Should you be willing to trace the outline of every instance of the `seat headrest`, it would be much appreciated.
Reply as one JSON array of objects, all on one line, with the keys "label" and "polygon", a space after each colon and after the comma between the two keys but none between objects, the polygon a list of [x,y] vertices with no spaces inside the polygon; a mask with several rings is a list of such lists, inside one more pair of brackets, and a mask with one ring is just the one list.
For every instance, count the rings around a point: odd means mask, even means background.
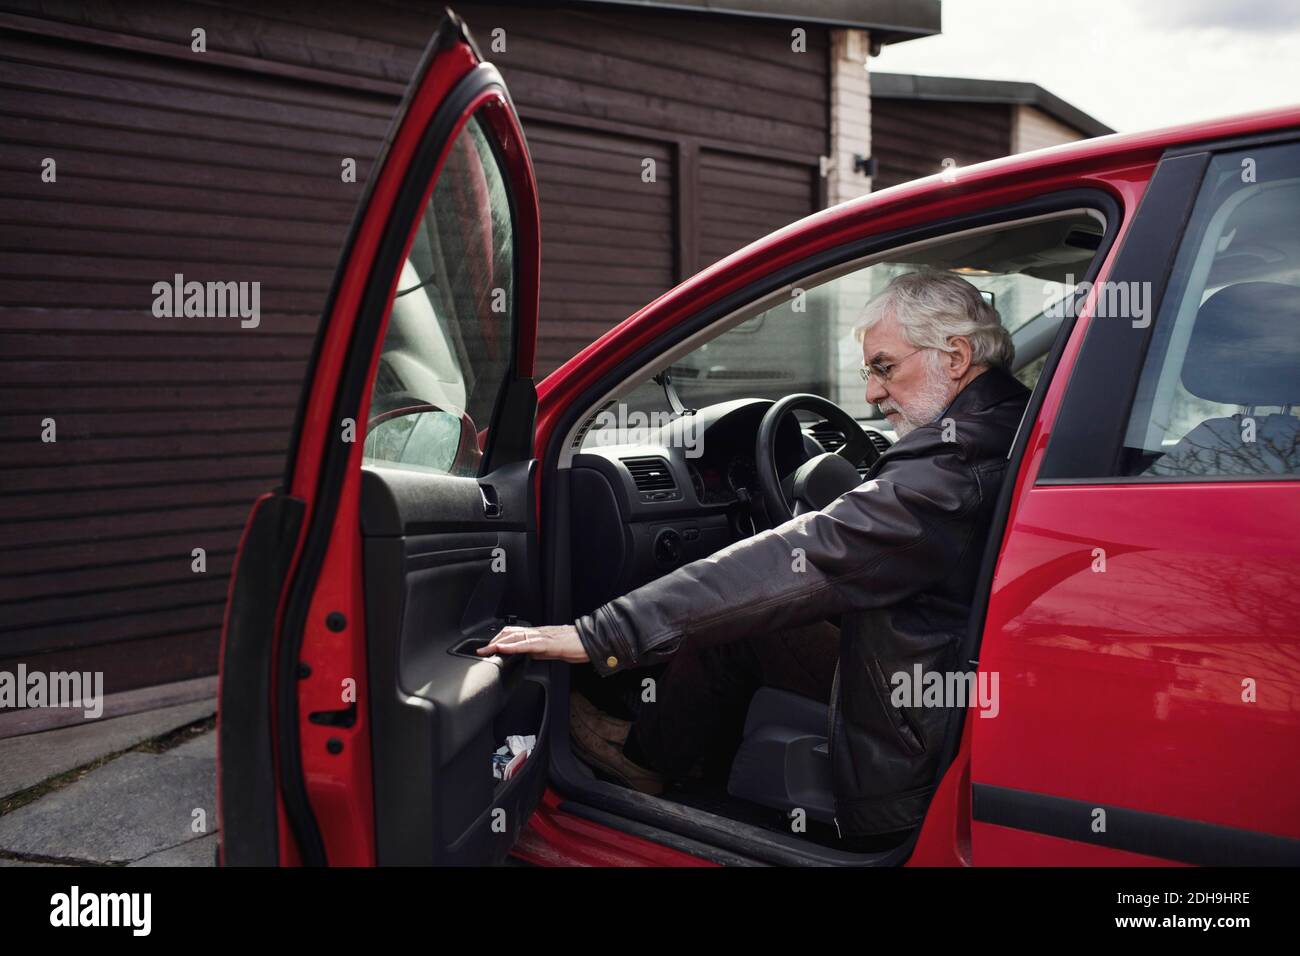
[{"label": "seat headrest", "polygon": [[1244,282],[1222,288],[1201,304],[1188,346],[1181,380],[1188,391],[1200,398],[1222,404],[1249,406],[1300,404],[1300,287],[1271,282]]}]

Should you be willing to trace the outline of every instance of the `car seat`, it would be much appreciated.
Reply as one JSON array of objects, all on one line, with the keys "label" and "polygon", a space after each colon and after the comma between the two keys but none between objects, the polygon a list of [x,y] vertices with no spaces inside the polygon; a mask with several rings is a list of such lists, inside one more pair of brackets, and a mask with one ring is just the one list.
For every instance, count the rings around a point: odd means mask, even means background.
[{"label": "car seat", "polygon": [[827,736],[829,709],[827,704],[783,690],[764,687],[756,691],[749,706],[741,743],[733,760],[727,790],[731,796],[782,811],[802,808],[810,819],[829,824],[835,819]]},{"label": "car seat", "polygon": [[[1184,388],[1193,395],[1212,402],[1246,407],[1246,413],[1204,420],[1146,469],[1143,474],[1172,477],[1196,476],[1289,475],[1300,473],[1300,419],[1290,413],[1292,405],[1300,404],[1300,288],[1275,282],[1244,282],[1221,288],[1201,305],[1190,338],[1181,377]],[[1255,419],[1254,441],[1246,441],[1245,417]],[[1280,406],[1280,412],[1259,416],[1254,414],[1254,408]]]}]

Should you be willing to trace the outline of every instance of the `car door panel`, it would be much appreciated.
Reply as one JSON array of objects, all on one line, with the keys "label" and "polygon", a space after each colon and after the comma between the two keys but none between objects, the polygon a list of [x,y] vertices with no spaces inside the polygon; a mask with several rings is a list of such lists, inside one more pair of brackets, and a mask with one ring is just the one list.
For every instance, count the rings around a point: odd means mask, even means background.
[{"label": "car door panel", "polygon": [[[535,462],[519,462],[479,479],[428,475],[392,468],[368,467],[363,471],[362,506],[369,662],[372,675],[382,675],[383,692],[371,696],[378,863],[501,862],[545,784],[539,749],[509,781],[494,781],[489,758],[510,734],[542,735],[548,690],[543,667],[519,658],[479,658],[473,653],[509,620],[534,620],[539,613],[533,497]],[[488,494],[494,502],[496,518],[485,515]],[[429,755],[427,761],[412,761],[415,754]]]},{"label": "car door panel", "polygon": [[[995,622],[1009,639],[990,644],[980,663],[1001,673],[1003,708],[998,720],[976,722],[974,810],[977,821],[1013,820],[1057,841],[1055,863],[1085,865],[1099,855],[1093,846],[1203,864],[1282,863],[1300,841],[1270,838],[1297,834],[1297,799],[1290,786],[1246,785],[1261,769],[1296,753],[1295,726],[1285,715],[1295,688],[1294,663],[1269,626],[1300,611],[1280,583],[1300,579],[1300,564],[1290,531],[1300,520],[1300,497],[1294,487],[1221,485],[1048,487],[1028,496],[1010,533],[1016,545],[1004,553]],[[1273,688],[1259,708],[1242,706],[1242,679],[1250,677]],[[996,853],[1006,837],[997,830],[980,830],[974,848]],[[1097,548],[1105,555],[1105,571],[1093,571]]]},{"label": "car door panel", "polygon": [[[1300,808],[1292,771],[1300,754],[1295,626],[1300,558],[1293,531],[1300,519],[1300,485],[1279,475],[1232,481],[1191,475],[1170,479],[1127,469],[1125,459],[1130,411],[1150,389],[1145,366],[1154,336],[1174,318],[1166,307],[1186,300],[1199,307],[1203,290],[1190,284],[1192,251],[1229,248],[1235,229],[1216,245],[1199,235],[1219,196],[1251,185],[1232,156],[1216,166],[1208,146],[1164,157],[1109,279],[1114,286],[1146,287],[1147,315],[1094,314],[1076,329],[1076,358],[1059,416],[1040,425],[1037,474],[1031,466],[1000,556],[980,658],[981,669],[1001,673],[1002,702],[998,720],[974,720],[972,775],[973,853],[976,864],[1092,865],[1158,861],[1199,864],[1279,864],[1300,861]],[[1300,148],[1288,154],[1258,152],[1262,180],[1300,174]],[[1253,345],[1238,341],[1235,364],[1249,368]],[[1246,257],[1261,245],[1248,234],[1239,235]]]}]

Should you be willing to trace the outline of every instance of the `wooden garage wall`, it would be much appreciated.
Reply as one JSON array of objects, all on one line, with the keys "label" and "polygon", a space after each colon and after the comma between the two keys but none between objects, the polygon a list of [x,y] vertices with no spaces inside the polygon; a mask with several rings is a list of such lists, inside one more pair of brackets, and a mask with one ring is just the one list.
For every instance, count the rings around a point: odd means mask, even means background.
[{"label": "wooden garage wall", "polygon": [[[254,496],[277,483],[304,367],[344,232],[395,104],[436,20],[436,5],[407,3],[121,2],[88,5],[68,0],[5,1],[0,6],[0,469],[0,667],[103,669],[108,692],[214,673],[228,573],[240,530]],[[521,110],[540,179],[545,239],[540,376],[700,265],[818,206],[816,156],[827,151],[825,32],[810,28],[808,54],[789,54],[789,27],[676,15],[570,12],[458,3],[487,53],[493,26],[506,28],[508,50],[487,55],[501,67]],[[188,279],[261,282],[261,327],[243,330],[236,319],[158,319],[151,316],[152,284],[180,272]],[[340,182],[340,158],[358,160],[358,184]],[[190,52],[190,30],[206,29],[208,53]],[[191,550],[206,549],[207,573],[191,572]],[[39,178],[46,156],[57,161],[56,183]],[[39,440],[46,418],[56,421],[56,443]],[[646,158],[656,162],[656,183],[641,181]]]},{"label": "wooden garage wall", "polygon": [[[358,157],[363,177],[393,109],[393,95],[228,65],[278,41],[280,61],[307,63],[308,50],[289,24],[258,24],[185,6],[46,4],[0,17],[0,168],[0,438],[5,456],[0,491],[0,665],[103,670],[108,692],[214,672],[228,573],[242,523],[255,496],[278,482],[305,363],[341,241],[359,189],[339,179],[340,156]],[[243,330],[238,319],[156,319],[151,313],[152,285],[178,273],[195,280],[261,281],[261,327]],[[207,28],[213,54],[190,53],[190,29]],[[206,549],[206,574],[191,571],[192,549]],[[56,182],[40,181],[45,156],[56,161]],[[57,442],[41,442],[41,422],[54,419]]]},{"label": "wooden garage wall", "polygon": [[[809,27],[806,53],[793,53],[789,24],[623,11],[555,11],[466,2],[458,5],[488,57],[501,69],[519,109],[537,165],[542,207],[543,261],[542,318],[537,370],[541,378],[618,322],[700,267],[820,207],[818,156],[828,151],[828,31]],[[491,52],[492,29],[505,29],[506,51]],[[644,159],[654,159],[655,182],[645,182],[642,175]]]},{"label": "wooden garage wall", "polygon": [[816,169],[800,164],[713,150],[703,150],[700,154],[700,232],[699,263],[701,267],[724,257],[747,243],[807,214],[809,210],[819,208],[820,177]]},{"label": "wooden garage wall", "polygon": [[1011,154],[1011,125],[1012,107],[1006,104],[946,102],[873,97],[871,103],[872,152],[877,161],[877,174],[872,181],[873,191],[941,172],[943,159],[951,157],[961,167]]}]

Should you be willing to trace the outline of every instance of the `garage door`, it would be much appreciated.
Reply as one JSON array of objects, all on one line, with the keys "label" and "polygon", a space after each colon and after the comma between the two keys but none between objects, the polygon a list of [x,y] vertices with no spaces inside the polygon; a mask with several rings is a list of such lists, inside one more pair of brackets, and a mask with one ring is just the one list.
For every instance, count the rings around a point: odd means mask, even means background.
[{"label": "garage door", "polygon": [[673,158],[666,144],[647,139],[538,122],[527,123],[528,144],[535,160],[542,209],[543,263],[537,373],[539,380],[627,316],[674,284]]},{"label": "garage door", "polygon": [[[341,181],[340,156],[357,158],[361,184],[392,109],[391,97],[326,88],[28,34],[5,33],[0,59],[0,103],[5,131],[0,155],[0,437],[5,458],[0,503],[0,669],[24,660],[30,668],[104,670],[107,691],[213,672],[231,557],[252,499],[278,481],[300,382],[341,239],[361,186]],[[153,315],[154,285],[179,275],[187,280],[259,283],[259,323],[237,318],[160,318]],[[206,564],[196,571],[196,548]]]}]

